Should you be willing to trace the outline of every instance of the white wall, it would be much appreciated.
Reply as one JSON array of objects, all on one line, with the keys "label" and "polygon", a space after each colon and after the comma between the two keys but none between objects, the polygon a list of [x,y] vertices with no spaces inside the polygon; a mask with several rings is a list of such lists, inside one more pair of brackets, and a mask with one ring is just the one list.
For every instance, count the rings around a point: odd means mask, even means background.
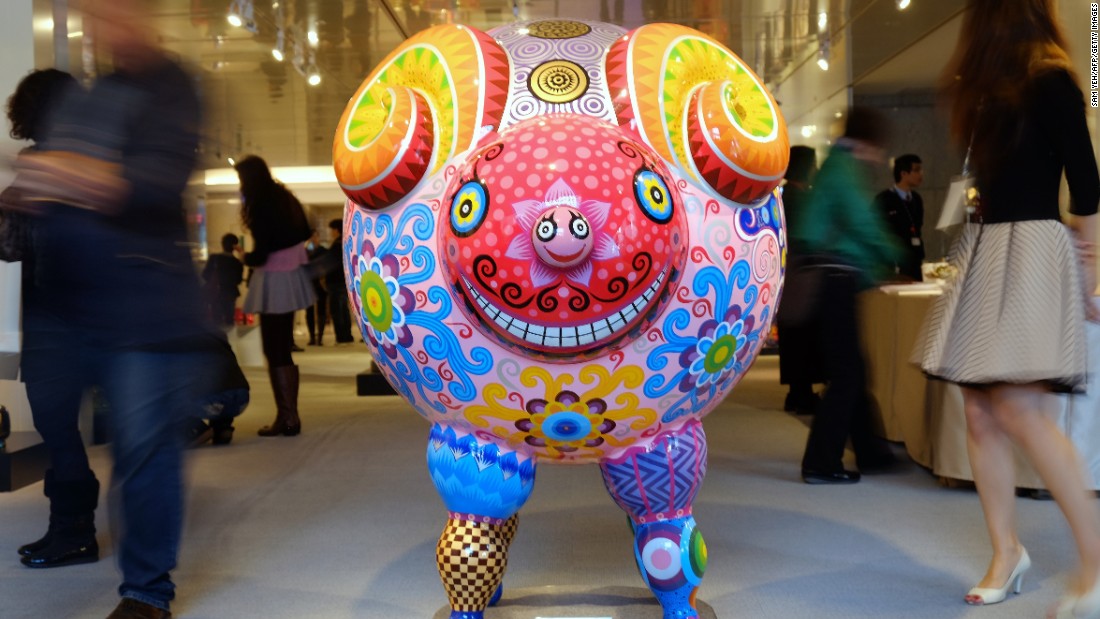
[{"label": "white wall", "polygon": [[[17,84],[34,66],[33,0],[5,0],[5,19],[0,20],[0,63],[0,98],[6,106],[6,100]],[[0,271],[0,352],[13,352],[17,347],[19,340],[19,268],[15,265],[6,265]],[[23,145],[8,137],[9,126],[5,118],[2,124],[4,129],[0,135],[0,187],[6,187],[11,181],[12,175],[9,161]],[[12,377],[0,375],[0,379]]]},{"label": "white wall", "polygon": [[[33,0],[4,0],[4,19],[0,21],[0,56],[3,60],[0,64],[0,101],[6,106],[7,97],[12,93],[20,80],[35,67],[34,46]],[[22,144],[11,139],[8,135],[9,126],[5,117],[2,124],[3,130],[0,134],[0,156],[4,157],[0,170],[0,186],[7,186],[10,181],[10,167],[8,158],[21,148]]]}]

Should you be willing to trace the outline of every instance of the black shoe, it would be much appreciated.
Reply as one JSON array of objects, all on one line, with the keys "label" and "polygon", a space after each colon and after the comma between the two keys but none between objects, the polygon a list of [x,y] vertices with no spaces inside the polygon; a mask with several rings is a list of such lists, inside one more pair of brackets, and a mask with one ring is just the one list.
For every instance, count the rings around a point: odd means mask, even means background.
[{"label": "black shoe", "polygon": [[805,483],[813,485],[830,484],[853,484],[859,482],[861,477],[860,473],[855,471],[843,470],[832,472],[825,472],[806,469],[802,469],[802,478]]},{"label": "black shoe", "polygon": [[186,448],[195,448],[200,446],[206,442],[211,440],[213,434],[213,430],[205,421],[197,420],[185,431],[185,442]]},{"label": "black shoe", "polygon": [[291,349],[292,352],[304,352],[305,349],[304,349],[296,344],[292,344]]},{"label": "black shoe", "polygon": [[[49,527],[44,536],[37,540],[19,547],[18,552],[24,560],[29,557],[40,555],[36,564],[29,567],[52,567],[56,565],[42,565],[45,552],[56,556],[67,547],[86,545],[95,546],[95,537],[94,512],[98,502],[99,484],[94,476],[88,479],[71,481],[58,481],[54,479],[53,470],[49,469],[45,472],[43,488],[44,493],[50,501],[50,510]],[[79,557],[77,563],[90,562],[98,559],[98,548],[95,548],[95,558]],[[73,564],[67,562],[60,565]]]},{"label": "black shoe", "polygon": [[224,445],[229,444],[232,440],[234,429],[231,421],[224,421],[215,419],[210,422],[210,426],[212,430],[212,444],[217,445]]},{"label": "black shoe", "polygon": [[48,547],[52,539],[52,530],[50,530],[41,538],[33,542],[23,545],[18,548],[18,554],[22,557],[26,557],[34,554]]},{"label": "black shoe", "polygon": [[172,614],[170,612],[131,598],[124,597],[107,619],[170,619]]},{"label": "black shoe", "polygon": [[808,394],[798,395],[790,391],[785,398],[784,407],[784,411],[789,412],[793,412],[800,415],[814,415],[821,401],[820,396],[813,392]]},{"label": "black shoe", "polygon": [[99,561],[99,550],[98,545],[94,537],[79,540],[73,539],[65,539],[59,535],[54,537],[46,547],[32,554],[22,557],[20,561],[24,566],[32,568],[50,568],[89,563]]}]

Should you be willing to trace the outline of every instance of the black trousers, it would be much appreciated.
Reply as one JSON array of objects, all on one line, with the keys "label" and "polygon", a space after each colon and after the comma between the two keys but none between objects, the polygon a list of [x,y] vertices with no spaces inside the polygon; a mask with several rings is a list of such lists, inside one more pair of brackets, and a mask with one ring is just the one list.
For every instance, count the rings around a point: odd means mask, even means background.
[{"label": "black trousers", "polygon": [[328,319],[328,298],[326,290],[321,286],[315,284],[314,289],[316,297],[316,303],[307,308],[305,317],[307,326],[311,339],[319,343],[323,336]]},{"label": "black trousers", "polygon": [[337,343],[347,343],[354,342],[354,337],[352,333],[352,324],[347,294],[342,286],[334,291],[330,290],[329,297],[329,310],[331,315],[333,328]]},{"label": "black trousers", "polygon": [[887,443],[873,435],[871,422],[872,400],[867,385],[865,360],[859,331],[857,297],[859,289],[856,271],[835,269],[826,276],[821,301],[817,332],[817,341],[828,387],[813,420],[802,463],[802,468],[819,472],[836,472],[843,469],[842,458],[849,437],[858,463],[876,463],[889,456]]},{"label": "black trousers", "polygon": [[780,384],[790,385],[790,392],[811,391],[813,384],[825,381],[822,369],[819,362],[820,356],[818,349],[819,326],[813,323],[794,326],[778,322]]}]

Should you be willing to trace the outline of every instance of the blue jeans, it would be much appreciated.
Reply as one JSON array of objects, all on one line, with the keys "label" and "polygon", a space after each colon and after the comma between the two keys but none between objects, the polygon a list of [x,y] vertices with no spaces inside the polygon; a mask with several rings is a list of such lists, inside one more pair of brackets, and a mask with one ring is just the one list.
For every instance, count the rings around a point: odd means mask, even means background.
[{"label": "blue jeans", "polygon": [[[75,424],[82,391],[97,384],[108,401],[114,463],[110,508],[118,523],[118,563],[124,577],[118,593],[167,610],[175,593],[169,573],[176,565],[183,519],[182,424],[195,414],[199,371],[210,353],[194,351],[166,351],[110,348],[83,329],[72,328],[46,313],[28,312],[25,322],[25,346],[22,364],[35,423],[53,456],[53,466],[59,466],[68,458],[83,458],[83,445],[76,456],[58,452],[75,449],[72,436],[80,437]],[[66,440],[63,445],[50,444],[55,440]]]}]

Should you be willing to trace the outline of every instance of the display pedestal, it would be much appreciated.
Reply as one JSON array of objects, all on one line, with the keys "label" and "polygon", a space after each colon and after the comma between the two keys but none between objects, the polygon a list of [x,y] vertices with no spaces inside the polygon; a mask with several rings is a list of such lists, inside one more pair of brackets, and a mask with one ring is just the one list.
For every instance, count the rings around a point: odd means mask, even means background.
[{"label": "display pedestal", "polygon": [[358,374],[356,378],[357,391],[357,395],[362,396],[396,395],[396,391],[392,387],[386,379],[383,373],[379,371],[372,360],[369,367],[365,371]]},{"label": "display pedestal", "polygon": [[[565,619],[574,618],[597,619],[662,619],[663,611],[650,590],[642,587],[563,587],[554,586],[514,589],[509,589],[506,583],[503,597],[496,606],[491,607],[485,611],[485,619]],[[703,601],[696,599],[700,619],[716,619],[715,610]],[[433,619],[448,619],[450,612],[449,606],[445,606],[433,615]]]},{"label": "display pedestal", "polygon": [[42,480],[48,464],[49,454],[38,433],[33,431],[12,432],[8,438],[1,441],[0,454],[0,491],[6,492],[15,490]]}]

